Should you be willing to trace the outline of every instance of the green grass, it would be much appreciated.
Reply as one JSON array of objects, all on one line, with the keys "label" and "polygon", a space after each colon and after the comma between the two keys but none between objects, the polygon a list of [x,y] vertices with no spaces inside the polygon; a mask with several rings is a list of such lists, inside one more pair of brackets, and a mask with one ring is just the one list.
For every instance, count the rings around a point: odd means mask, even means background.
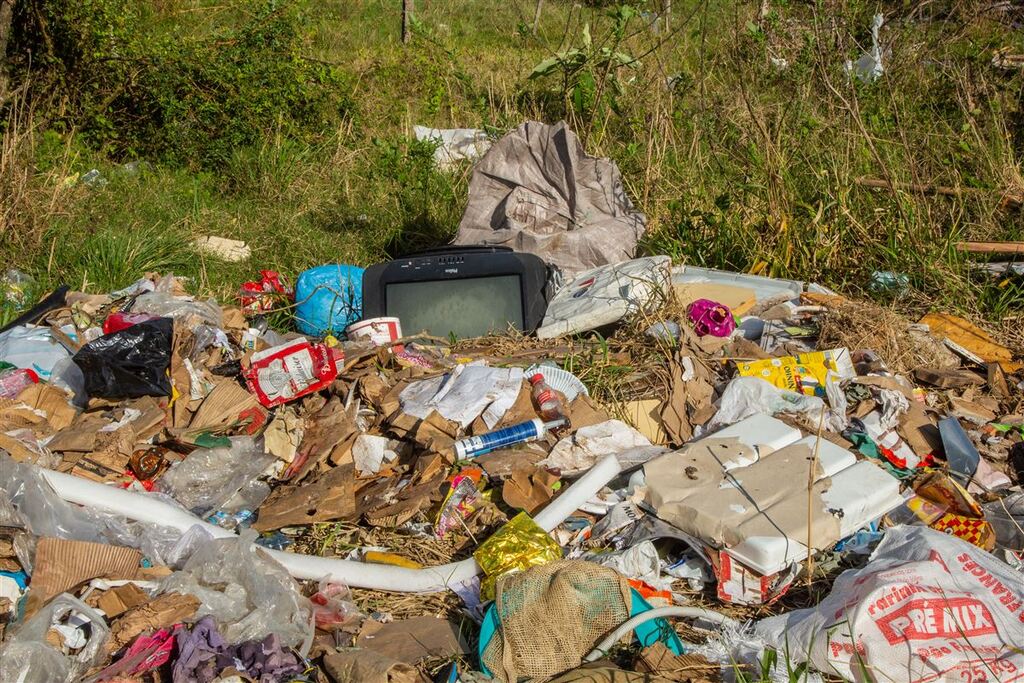
[{"label": "green grass", "polygon": [[[60,200],[36,202],[30,243],[5,249],[8,260],[47,282],[64,281],[96,292],[128,283],[147,269],[174,269],[218,296],[229,296],[260,268],[292,274],[326,261],[368,264],[409,248],[442,243],[453,235],[466,200],[469,167],[445,174],[430,167],[430,147],[410,141],[412,126],[482,127],[498,134],[529,118],[570,120],[591,152],[616,159],[632,198],[650,218],[642,249],[691,263],[814,281],[864,296],[873,270],[891,270],[909,275],[912,289],[896,303],[916,313],[934,307],[984,316],[995,322],[1022,314],[1024,291],[1020,278],[996,284],[970,274],[969,261],[953,247],[959,239],[1024,239],[1023,212],[998,207],[1004,191],[1024,194],[1024,73],[991,66],[994,48],[1024,53],[1024,35],[994,14],[975,15],[969,3],[940,1],[917,13],[903,3],[775,1],[762,19],[756,5],[675,0],[669,30],[656,33],[640,19],[631,20],[619,49],[639,58],[639,66],[618,70],[619,92],[612,102],[568,98],[560,76],[527,80],[535,64],[561,50],[581,46],[584,24],[598,46],[610,41],[607,10],[547,0],[537,36],[532,36],[533,0],[419,0],[413,43],[399,43],[399,3],[389,0],[329,0],[304,5],[307,32],[302,55],[329,65],[346,82],[346,116],[315,143],[294,141],[269,122],[263,143],[235,149],[225,163],[205,171],[158,164],[138,176],[116,172],[121,162],[87,146],[69,129],[34,136],[35,184]],[[147,15],[154,35],[208,35],[246,15],[248,3],[163,0]],[[841,66],[868,45],[871,15],[880,8],[888,17],[882,32],[887,74],[874,84],[849,79]],[[204,233],[245,240],[254,249],[251,262],[231,265],[197,256],[189,243]],[[861,176],[969,189],[960,198],[864,188],[854,181]],[[62,176],[96,167],[110,180],[104,187],[58,187]]]}]

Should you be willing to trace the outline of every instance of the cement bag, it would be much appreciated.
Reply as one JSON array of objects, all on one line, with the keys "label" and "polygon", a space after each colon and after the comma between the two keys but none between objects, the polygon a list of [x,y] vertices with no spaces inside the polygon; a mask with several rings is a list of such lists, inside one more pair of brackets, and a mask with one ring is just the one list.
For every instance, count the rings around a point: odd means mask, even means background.
[{"label": "cement bag", "polygon": [[852,680],[903,681],[907,683],[1009,681],[1024,677],[1024,577],[988,553],[957,538],[922,526],[900,526],[889,530],[865,567],[844,572],[836,581],[829,596],[817,606],[762,620],[756,627],[757,633],[781,652],[787,652],[794,665],[809,659],[814,668]]},{"label": "cement bag", "polygon": [[630,259],[646,226],[646,217],[634,208],[624,189],[619,171],[614,161],[588,156],[575,134],[562,121],[553,126],[529,120],[496,142],[474,168],[469,187],[468,201],[454,244],[503,246],[534,254],[560,269],[567,278],[594,267]]}]

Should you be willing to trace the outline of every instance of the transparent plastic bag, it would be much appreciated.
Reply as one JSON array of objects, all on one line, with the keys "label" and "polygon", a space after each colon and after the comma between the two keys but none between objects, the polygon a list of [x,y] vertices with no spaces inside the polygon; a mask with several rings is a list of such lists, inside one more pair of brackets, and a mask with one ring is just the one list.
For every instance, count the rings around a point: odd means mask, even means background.
[{"label": "transparent plastic bag", "polygon": [[320,580],[317,592],[310,597],[316,627],[326,631],[330,631],[356,625],[366,618],[354,603],[348,586],[342,583],[333,583],[326,580]]},{"label": "transparent plastic bag", "polygon": [[161,583],[161,592],[175,592],[192,594],[202,602],[196,618],[210,615],[216,620],[226,640],[233,643],[249,640],[259,640],[272,633],[277,634],[285,645],[298,648],[312,636],[312,606],[285,569],[261,548],[253,543],[257,533],[247,530],[238,538],[219,539],[203,544],[188,560],[181,571],[174,572]]},{"label": "transparent plastic bag", "polygon": [[28,530],[36,535],[96,542],[102,542],[101,529],[90,511],[73,505],[60,498],[35,466],[16,462],[7,453],[0,453],[0,470],[5,474],[0,480],[0,486],[5,492],[8,500],[24,521]]},{"label": "transparent plastic bag", "polygon": [[143,294],[137,297],[132,307],[132,311],[181,320],[194,316],[203,322],[215,327],[220,327],[222,323],[222,310],[215,300],[211,299],[207,301],[196,301],[189,298],[175,297],[160,291],[156,291]]},{"label": "transparent plastic bag", "polygon": [[[79,600],[66,593],[57,596],[14,631],[0,649],[0,680],[21,683],[51,683],[76,681],[92,666],[96,665],[103,657],[103,647],[111,631],[100,614]],[[47,635],[54,624],[61,624],[71,636],[63,641],[69,645],[78,645],[73,638],[84,639],[80,647],[75,647],[68,655],[47,643]]]},{"label": "transparent plastic bag", "polygon": [[232,437],[230,448],[197,449],[179,463],[171,467],[157,482],[157,489],[172,496],[178,503],[202,516],[224,506],[242,489],[261,476],[268,467],[275,462],[275,457],[263,453],[262,445],[248,437]]},{"label": "transparent plastic bag", "polygon": [[782,413],[805,415],[807,423],[817,425],[821,419],[822,411],[825,411],[825,426],[833,431],[841,431],[846,425],[845,413],[840,415],[837,411],[829,411],[824,401],[820,398],[778,388],[768,382],[756,377],[737,377],[729,382],[720,399],[718,410],[708,426],[713,429],[733,424],[753,415],[758,414],[776,415]]}]

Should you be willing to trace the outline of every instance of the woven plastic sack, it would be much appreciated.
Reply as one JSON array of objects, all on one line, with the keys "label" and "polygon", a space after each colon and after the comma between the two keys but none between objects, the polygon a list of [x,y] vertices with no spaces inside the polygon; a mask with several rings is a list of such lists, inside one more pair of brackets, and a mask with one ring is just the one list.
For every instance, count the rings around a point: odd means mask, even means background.
[{"label": "woven plastic sack", "polygon": [[499,630],[483,650],[481,660],[498,681],[514,683],[521,677],[543,680],[580,665],[584,656],[606,635],[629,618],[630,592],[628,584],[612,569],[581,560],[559,560],[504,577],[498,583],[495,605],[499,621]]}]

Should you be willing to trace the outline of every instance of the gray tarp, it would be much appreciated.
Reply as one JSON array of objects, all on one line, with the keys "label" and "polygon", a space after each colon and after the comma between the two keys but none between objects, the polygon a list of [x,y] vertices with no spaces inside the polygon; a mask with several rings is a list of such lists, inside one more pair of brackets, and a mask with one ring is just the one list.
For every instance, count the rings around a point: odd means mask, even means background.
[{"label": "gray tarp", "polygon": [[468,202],[454,244],[500,245],[535,254],[559,268],[567,276],[598,266],[630,259],[645,229],[646,217],[634,208],[624,189],[619,171],[614,161],[588,156],[575,134],[562,122],[552,125],[528,121],[496,142],[475,167],[470,181]]}]

